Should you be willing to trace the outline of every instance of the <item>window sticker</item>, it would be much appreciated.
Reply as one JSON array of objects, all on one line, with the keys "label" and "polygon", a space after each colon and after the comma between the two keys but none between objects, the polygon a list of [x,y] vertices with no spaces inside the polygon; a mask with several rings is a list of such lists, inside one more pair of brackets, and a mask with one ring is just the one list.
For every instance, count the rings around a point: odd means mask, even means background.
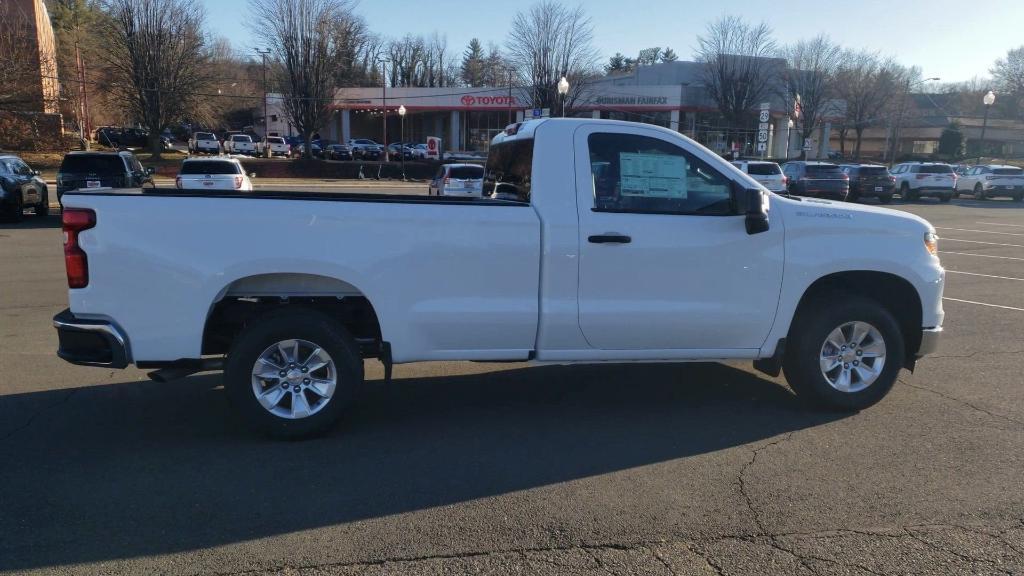
[{"label": "window sticker", "polygon": [[658,198],[687,199],[686,172],[686,160],[683,156],[621,152],[620,157],[620,195],[625,196],[636,196]]}]

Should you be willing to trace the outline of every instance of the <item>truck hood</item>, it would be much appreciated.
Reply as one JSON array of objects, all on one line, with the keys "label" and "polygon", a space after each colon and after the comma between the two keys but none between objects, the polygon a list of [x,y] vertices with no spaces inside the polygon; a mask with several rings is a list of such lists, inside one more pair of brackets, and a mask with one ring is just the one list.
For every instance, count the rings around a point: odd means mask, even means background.
[{"label": "truck hood", "polygon": [[867,231],[887,233],[898,235],[934,233],[934,227],[926,220],[914,214],[888,208],[813,198],[789,198],[773,195],[771,199],[771,210],[781,210],[787,229],[802,228],[861,228]]}]

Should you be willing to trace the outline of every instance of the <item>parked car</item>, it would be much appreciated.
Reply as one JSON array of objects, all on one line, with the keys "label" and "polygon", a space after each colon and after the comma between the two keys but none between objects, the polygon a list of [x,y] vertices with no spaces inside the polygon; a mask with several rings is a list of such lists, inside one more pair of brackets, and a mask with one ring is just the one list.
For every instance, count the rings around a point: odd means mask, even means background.
[{"label": "parked car", "polygon": [[424,143],[417,144],[411,145],[410,149],[413,159],[426,159],[428,156],[428,146]]},{"label": "parked car", "polygon": [[342,144],[331,144],[324,150],[323,155],[325,159],[332,160],[353,160],[352,150],[348,145]]},{"label": "parked car", "polygon": [[[772,195],[715,153],[674,131],[650,125],[559,117],[515,124],[494,138],[487,157],[485,189],[518,199],[390,197],[367,193],[189,194],[158,190],[142,195],[115,191],[69,193],[64,214],[65,251],[70,307],[53,318],[61,342],[57,355],[73,363],[111,368],[143,367],[161,382],[199,371],[224,369],[224,390],[245,419],[271,436],[295,438],[321,433],[341,417],[362,385],[364,358],[381,359],[387,381],[393,364],[434,360],[601,362],[748,359],[762,372],[784,375],[799,395],[833,410],[861,410],[883,399],[902,370],[935,349],[941,332],[943,279],[934,227],[917,215],[828,201],[809,202]],[[607,166],[601,178],[579,178],[578,159]],[[855,258],[836,257],[855,249]]]},{"label": "parked car", "polygon": [[277,136],[268,136],[257,144],[257,151],[260,156],[266,156],[269,148],[269,156],[289,156],[291,152],[291,146],[286,142],[284,138]]},{"label": "parked car", "polygon": [[391,160],[411,160],[413,157],[412,149],[410,145],[406,143],[396,142],[388,145],[388,152]]},{"label": "parked car", "polygon": [[115,188],[139,188],[148,184],[155,187],[152,176],[154,168],[144,168],[134,154],[128,151],[118,152],[70,152],[65,155],[57,175],[57,195],[60,202],[64,193],[79,189]]},{"label": "parked car", "polygon": [[45,217],[49,214],[49,205],[48,188],[44,180],[39,177],[39,172],[30,168],[20,157],[14,155],[0,154],[0,214],[7,219],[17,222],[22,220],[25,207],[32,207],[36,216]]},{"label": "parked car", "polygon": [[[323,157],[323,149],[319,140],[313,140],[310,144],[311,155],[314,157]],[[303,143],[299,145],[298,152],[299,155],[305,155],[305,144]]]},{"label": "parked car", "polygon": [[251,155],[255,156],[257,153],[257,148],[251,136],[246,134],[232,134],[229,139],[225,142],[225,152],[230,154],[241,155]]},{"label": "parked car", "polygon": [[980,165],[969,168],[956,182],[955,189],[955,195],[966,194],[973,194],[974,198],[980,200],[1001,196],[1010,198],[1018,202],[1024,200],[1024,170],[1018,167],[1005,165]]},{"label": "parked car", "polygon": [[130,147],[142,148],[149,145],[148,135],[148,131],[140,128],[100,127],[96,132],[96,139],[99,143],[113,148]]},{"label": "parked car", "polygon": [[349,145],[352,149],[353,155],[355,159],[372,160],[378,160],[384,155],[384,147],[372,140],[366,139],[354,139],[349,141]]},{"label": "parked car", "polygon": [[210,132],[194,132],[188,143],[188,154],[202,153],[220,154],[221,150],[221,145],[216,135]]},{"label": "parked car", "polygon": [[243,167],[238,159],[226,157],[216,158],[189,158],[183,161],[174,183],[177,189],[222,190],[252,191],[253,187],[251,179],[256,174],[246,174]]},{"label": "parked car", "polygon": [[429,183],[428,190],[428,195],[445,196],[482,196],[484,170],[483,166],[476,164],[447,164],[439,167],[435,175]]},{"label": "parked car", "polygon": [[885,166],[865,164],[846,164],[841,166],[842,171],[849,177],[849,192],[847,200],[852,202],[867,197],[874,197],[884,204],[891,203],[895,190],[895,178],[890,174]]},{"label": "parked car", "polygon": [[902,198],[906,201],[915,201],[924,196],[931,196],[936,197],[942,202],[948,202],[952,199],[956,186],[957,177],[950,165],[942,163],[922,162],[908,162],[895,165],[889,172],[894,176],[896,186]]},{"label": "parked car", "polygon": [[849,177],[835,164],[827,162],[813,161],[795,161],[786,163],[782,168],[787,180],[788,191],[794,195],[846,200],[849,192]]},{"label": "parked car", "polygon": [[786,191],[787,178],[782,173],[780,166],[776,162],[762,161],[741,160],[732,162],[732,163],[764,186],[770,191],[780,193]]}]

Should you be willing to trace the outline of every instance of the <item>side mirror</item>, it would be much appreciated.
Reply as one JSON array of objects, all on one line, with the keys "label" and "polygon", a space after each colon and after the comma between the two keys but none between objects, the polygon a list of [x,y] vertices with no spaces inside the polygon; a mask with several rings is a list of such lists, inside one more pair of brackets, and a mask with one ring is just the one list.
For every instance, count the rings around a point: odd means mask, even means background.
[{"label": "side mirror", "polygon": [[759,188],[747,188],[737,185],[738,189],[736,194],[739,206],[744,210],[745,216],[745,227],[748,235],[752,235],[762,233],[769,230],[769,218],[764,206],[764,194]]},{"label": "side mirror", "polygon": [[40,176],[41,172],[38,170],[32,170],[32,175],[35,176]]},{"label": "side mirror", "polygon": [[257,176],[255,172],[250,172],[248,176],[251,178],[256,178],[256,176]]},{"label": "side mirror", "polygon": [[155,168],[153,167],[146,167],[145,170],[146,174],[149,175],[153,175],[155,172]]}]

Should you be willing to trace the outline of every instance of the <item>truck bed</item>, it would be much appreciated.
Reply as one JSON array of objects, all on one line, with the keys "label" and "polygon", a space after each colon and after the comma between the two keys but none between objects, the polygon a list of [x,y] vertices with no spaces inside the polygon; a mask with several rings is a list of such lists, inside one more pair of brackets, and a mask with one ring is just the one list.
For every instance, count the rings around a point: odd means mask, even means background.
[{"label": "truck bed", "polygon": [[393,343],[395,362],[453,359],[525,360],[535,347],[538,317],[540,222],[530,204],[498,200],[361,193],[283,192],[267,191],[245,192],[163,189],[66,193],[63,202],[68,208],[90,208],[96,212],[96,227],[82,232],[79,239],[88,256],[90,281],[86,288],[70,291],[71,312],[84,318],[113,320],[129,335],[132,361],[166,361],[199,357],[204,325],[212,306],[227,295],[242,296],[252,287],[285,282],[295,286],[291,296],[364,296],[372,303],[385,339]]}]

